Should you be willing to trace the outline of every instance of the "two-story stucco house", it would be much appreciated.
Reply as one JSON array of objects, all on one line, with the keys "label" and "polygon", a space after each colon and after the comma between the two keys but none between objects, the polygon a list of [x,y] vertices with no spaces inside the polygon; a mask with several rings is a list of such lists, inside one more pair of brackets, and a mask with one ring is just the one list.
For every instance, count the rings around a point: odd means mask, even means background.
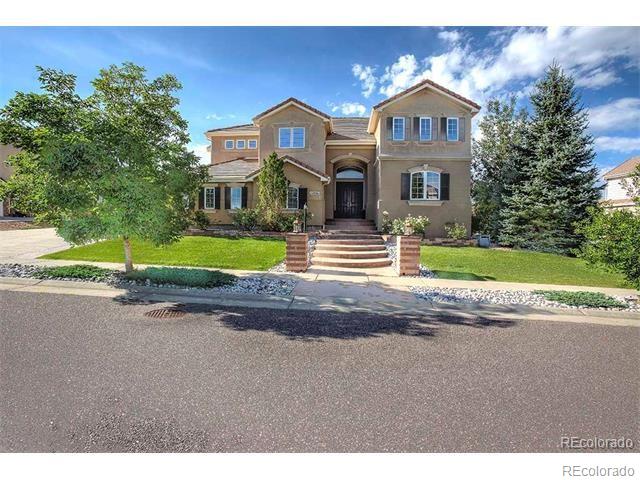
[{"label": "two-story stucco house", "polygon": [[640,157],[632,157],[611,170],[602,177],[605,182],[602,197],[602,206],[608,209],[631,209],[635,208],[634,202],[630,195],[624,181],[629,178],[640,164]]},{"label": "two-story stucco house", "polygon": [[252,123],[211,130],[205,133],[210,142],[211,164],[209,168],[210,178],[201,191],[199,206],[216,224],[230,224],[233,210],[245,207],[255,207],[257,200],[257,182],[262,160],[274,151],[285,160],[285,173],[290,183],[287,207],[296,210],[306,204],[313,215],[308,225],[321,227],[330,220],[340,218],[365,218],[379,225],[385,210],[391,218],[423,215],[432,220],[426,236],[444,236],[444,225],[449,222],[461,222],[471,229],[470,176],[471,144],[470,140],[471,120],[481,106],[429,80],[426,80],[374,106],[368,118],[345,118],[333,117],[294,98],[290,98],[255,116]]}]

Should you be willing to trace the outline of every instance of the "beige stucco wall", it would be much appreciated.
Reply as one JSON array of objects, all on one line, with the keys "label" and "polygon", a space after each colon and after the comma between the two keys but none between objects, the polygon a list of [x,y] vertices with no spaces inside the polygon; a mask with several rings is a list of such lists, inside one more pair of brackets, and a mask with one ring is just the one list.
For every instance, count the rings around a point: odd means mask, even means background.
[{"label": "beige stucco wall", "polygon": [[[286,177],[292,184],[308,189],[307,194],[308,211],[314,215],[308,222],[309,225],[320,226],[324,225],[324,198],[323,185],[318,177],[287,163],[284,167]],[[203,210],[213,225],[228,225],[232,223],[231,210],[224,210],[225,201],[224,192],[225,187],[247,186],[247,206],[254,209],[257,205],[258,179],[253,180],[255,181],[244,183],[207,183],[203,185],[206,187],[220,187],[220,209],[205,209]],[[311,194],[318,191],[318,195]]]},{"label": "beige stucco wall", "polygon": [[[380,191],[376,220],[379,226],[382,219],[382,212],[386,210],[392,219],[400,217],[406,217],[409,213],[413,216],[425,216],[429,218],[431,223],[426,232],[427,237],[445,237],[444,225],[448,222],[464,223],[471,235],[470,167],[470,161],[458,159],[432,159],[408,160],[380,160],[378,165],[382,187]],[[425,163],[450,174],[450,200],[427,205],[409,205],[409,201],[401,199],[401,173],[408,172],[409,168],[424,165]]]},{"label": "beige stucco wall", "polygon": [[[291,105],[279,111],[260,120],[260,161],[274,151],[280,156],[289,155],[320,171],[324,171],[325,165],[325,150],[326,128],[322,119],[295,106]],[[278,133],[280,127],[305,127],[305,147],[300,149],[278,149]]]},{"label": "beige stucco wall", "polygon": [[[445,158],[454,156],[459,157],[471,157],[471,114],[469,110],[458,103],[439,93],[424,89],[414,94],[397,101],[382,109],[376,133],[376,138],[379,143],[381,155],[393,155],[441,157]],[[387,141],[386,126],[386,118],[395,116],[416,117],[422,116],[429,117],[465,117],[464,136],[464,141],[454,142],[441,141],[421,142],[412,140],[400,142]]]},{"label": "beige stucco wall", "polygon": [[337,168],[349,166],[356,166],[364,169],[365,175],[365,190],[366,194],[365,203],[366,218],[371,219],[375,219],[376,189],[373,164],[375,161],[376,151],[375,146],[357,147],[339,147],[327,147],[326,154],[326,163],[325,170],[327,174],[333,180],[329,184],[325,186],[325,206],[326,218],[331,219],[334,217],[335,206],[335,174]]},{"label": "beige stucco wall", "polygon": [[[259,158],[259,136],[239,136],[229,135],[227,136],[218,136],[212,137],[211,144],[211,163],[215,164],[243,157],[254,158]],[[235,149],[236,140],[245,140],[245,145],[248,145],[248,140],[256,140],[258,148],[252,149],[247,148],[243,149]],[[234,140],[234,148],[229,150],[224,148],[225,142],[227,140]]]}]

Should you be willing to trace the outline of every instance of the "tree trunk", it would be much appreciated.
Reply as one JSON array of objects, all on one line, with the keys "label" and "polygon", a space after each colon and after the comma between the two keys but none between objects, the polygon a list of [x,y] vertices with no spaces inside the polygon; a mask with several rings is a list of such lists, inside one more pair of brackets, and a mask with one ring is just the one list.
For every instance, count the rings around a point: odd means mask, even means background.
[{"label": "tree trunk", "polygon": [[123,237],[124,248],[125,258],[125,273],[129,273],[133,271],[133,262],[131,252],[131,246],[130,241],[128,237]]}]

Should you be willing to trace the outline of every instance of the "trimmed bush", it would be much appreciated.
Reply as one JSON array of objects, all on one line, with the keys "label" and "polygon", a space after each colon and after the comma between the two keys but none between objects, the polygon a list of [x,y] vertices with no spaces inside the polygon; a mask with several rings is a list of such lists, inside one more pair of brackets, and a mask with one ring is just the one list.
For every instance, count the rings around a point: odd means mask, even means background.
[{"label": "trimmed bush", "polygon": [[557,291],[535,290],[534,293],[543,296],[546,300],[558,302],[567,305],[579,307],[602,308],[629,308],[626,303],[619,301],[612,297],[598,292],[579,291],[575,292],[567,291]]},{"label": "trimmed bush", "polygon": [[87,280],[102,280],[112,275],[116,271],[109,269],[107,269],[92,265],[80,264],[79,265],[75,265],[48,267],[41,267],[38,272],[34,273],[34,277],[46,279],[47,278],[65,278]]},{"label": "trimmed bush", "polygon": [[455,222],[456,223],[448,223],[444,225],[444,228],[448,238],[456,240],[462,240],[468,238],[467,228],[464,224]]},{"label": "trimmed bush", "polygon": [[200,229],[204,230],[210,225],[210,221],[207,215],[201,210],[196,210],[192,212],[191,225],[195,226]]},{"label": "trimmed bush", "polygon": [[148,280],[152,283],[157,284],[170,284],[193,287],[209,288],[230,285],[236,281],[236,277],[233,275],[214,270],[209,270],[192,268],[148,267],[143,270],[138,270],[128,273],[125,277],[131,280],[144,281]]},{"label": "trimmed bush", "polygon": [[260,221],[260,217],[258,209],[242,208],[231,214],[234,226],[241,230],[249,231],[253,231],[257,229],[259,225]]}]

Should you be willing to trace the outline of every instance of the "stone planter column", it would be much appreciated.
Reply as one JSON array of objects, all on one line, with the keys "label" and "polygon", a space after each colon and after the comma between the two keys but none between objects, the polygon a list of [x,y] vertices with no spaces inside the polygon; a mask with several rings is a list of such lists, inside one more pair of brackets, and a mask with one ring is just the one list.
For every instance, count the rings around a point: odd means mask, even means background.
[{"label": "stone planter column", "polygon": [[288,233],[286,236],[286,257],[285,259],[286,271],[295,272],[303,272],[307,270],[309,249],[308,244],[309,235],[306,233]]},{"label": "stone planter column", "polygon": [[396,271],[399,276],[412,275],[419,275],[420,255],[420,250],[421,236],[396,236],[397,248],[397,252]]}]

